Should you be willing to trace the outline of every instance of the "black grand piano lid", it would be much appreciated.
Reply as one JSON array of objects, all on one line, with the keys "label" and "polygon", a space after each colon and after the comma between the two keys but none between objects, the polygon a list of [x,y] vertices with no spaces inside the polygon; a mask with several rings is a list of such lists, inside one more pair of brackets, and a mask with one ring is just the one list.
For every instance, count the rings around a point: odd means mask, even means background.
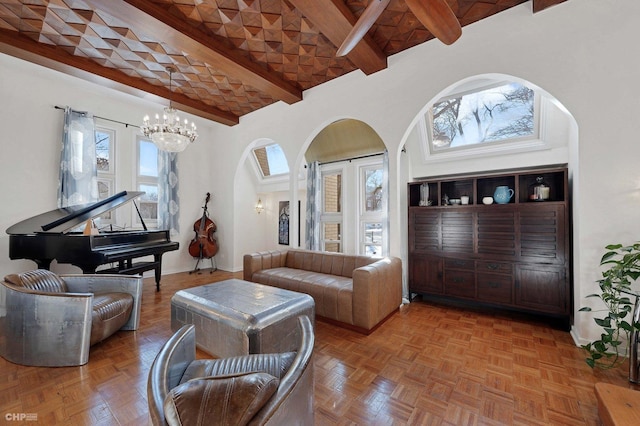
[{"label": "black grand piano lid", "polygon": [[14,235],[40,233],[65,233],[81,225],[89,219],[93,219],[126,203],[146,193],[139,191],[122,191],[99,202],[56,209],[30,218],[13,225],[6,230],[7,234]]}]

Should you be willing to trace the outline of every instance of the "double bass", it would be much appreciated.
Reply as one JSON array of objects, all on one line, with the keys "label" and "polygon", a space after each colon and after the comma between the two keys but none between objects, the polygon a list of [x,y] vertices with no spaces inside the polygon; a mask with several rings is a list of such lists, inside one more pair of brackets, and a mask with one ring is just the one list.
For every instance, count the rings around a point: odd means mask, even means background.
[{"label": "double bass", "polygon": [[207,205],[210,200],[210,193],[207,193],[205,203],[203,207],[203,212],[202,217],[195,222],[194,225],[195,236],[189,245],[188,249],[191,256],[199,259],[209,259],[216,255],[218,251],[217,239],[213,236],[217,229],[216,225],[209,217]]}]

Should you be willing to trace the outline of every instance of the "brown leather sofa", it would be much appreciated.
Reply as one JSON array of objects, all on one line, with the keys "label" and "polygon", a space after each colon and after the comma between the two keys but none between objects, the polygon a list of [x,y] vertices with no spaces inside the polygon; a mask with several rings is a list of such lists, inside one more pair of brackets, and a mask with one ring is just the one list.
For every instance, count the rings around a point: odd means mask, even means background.
[{"label": "brown leather sofa", "polygon": [[100,342],[120,330],[136,330],[139,324],[142,290],[142,277],[104,274],[70,275],[59,275],[47,270],[39,269],[22,273],[7,275],[0,285],[0,355],[9,361],[19,364],[35,366],[71,366],[82,365],[88,362],[90,346]]},{"label": "brown leather sofa", "polygon": [[299,338],[297,344],[297,351],[271,354],[254,354],[215,359],[196,359],[195,327],[190,324],[182,326],[164,345],[156,357],[150,369],[147,390],[150,415],[153,425],[177,425],[186,426],[199,424],[260,425],[313,425],[313,371],[312,356],[314,344],[313,327],[308,316],[298,316]]},{"label": "brown leather sofa", "polygon": [[397,310],[402,302],[402,267],[400,259],[393,257],[379,259],[366,256],[359,256],[295,249],[260,252],[244,255],[243,280],[274,286],[308,294],[314,298],[317,317],[363,333],[369,334]]}]

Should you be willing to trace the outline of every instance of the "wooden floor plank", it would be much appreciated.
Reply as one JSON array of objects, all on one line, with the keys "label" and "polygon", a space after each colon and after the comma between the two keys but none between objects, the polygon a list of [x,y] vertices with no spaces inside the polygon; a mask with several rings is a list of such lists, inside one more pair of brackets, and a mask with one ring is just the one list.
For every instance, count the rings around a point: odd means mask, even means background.
[{"label": "wooden floor plank", "polygon": [[[584,363],[585,353],[574,345],[569,334],[522,316],[467,310],[417,301],[403,307],[369,337],[322,322],[316,322],[316,346],[314,350],[315,398],[315,425],[419,425],[597,425],[599,408],[593,386],[598,382],[610,383],[627,388],[638,388],[628,384],[626,366],[610,371],[593,371]],[[28,414],[37,416],[38,424],[83,425],[150,425],[146,397],[146,381],[150,365],[161,347],[170,336],[170,298],[177,290],[231,278],[241,278],[241,273],[202,271],[198,274],[181,273],[163,276],[161,292],[156,292],[153,278],[145,278],[140,327],[136,332],[120,332],[91,348],[89,363],[82,367],[42,368],[14,365],[0,358],[0,424],[10,415]],[[199,350],[198,357],[209,357]]]}]

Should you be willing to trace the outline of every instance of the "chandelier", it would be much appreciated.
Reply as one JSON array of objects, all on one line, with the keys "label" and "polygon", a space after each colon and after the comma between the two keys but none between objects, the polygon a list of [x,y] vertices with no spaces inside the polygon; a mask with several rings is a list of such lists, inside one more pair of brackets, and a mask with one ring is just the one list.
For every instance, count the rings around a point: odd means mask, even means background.
[{"label": "chandelier", "polygon": [[195,123],[189,124],[186,118],[182,124],[177,114],[179,112],[171,106],[172,102],[171,96],[172,92],[172,73],[176,71],[174,67],[166,67],[170,77],[170,93],[169,106],[165,108],[161,121],[159,113],[155,115],[155,123],[151,123],[148,114],[144,117],[141,129],[144,136],[149,137],[151,140],[160,150],[170,152],[182,152],[188,145],[196,140],[198,136],[196,129]]}]

